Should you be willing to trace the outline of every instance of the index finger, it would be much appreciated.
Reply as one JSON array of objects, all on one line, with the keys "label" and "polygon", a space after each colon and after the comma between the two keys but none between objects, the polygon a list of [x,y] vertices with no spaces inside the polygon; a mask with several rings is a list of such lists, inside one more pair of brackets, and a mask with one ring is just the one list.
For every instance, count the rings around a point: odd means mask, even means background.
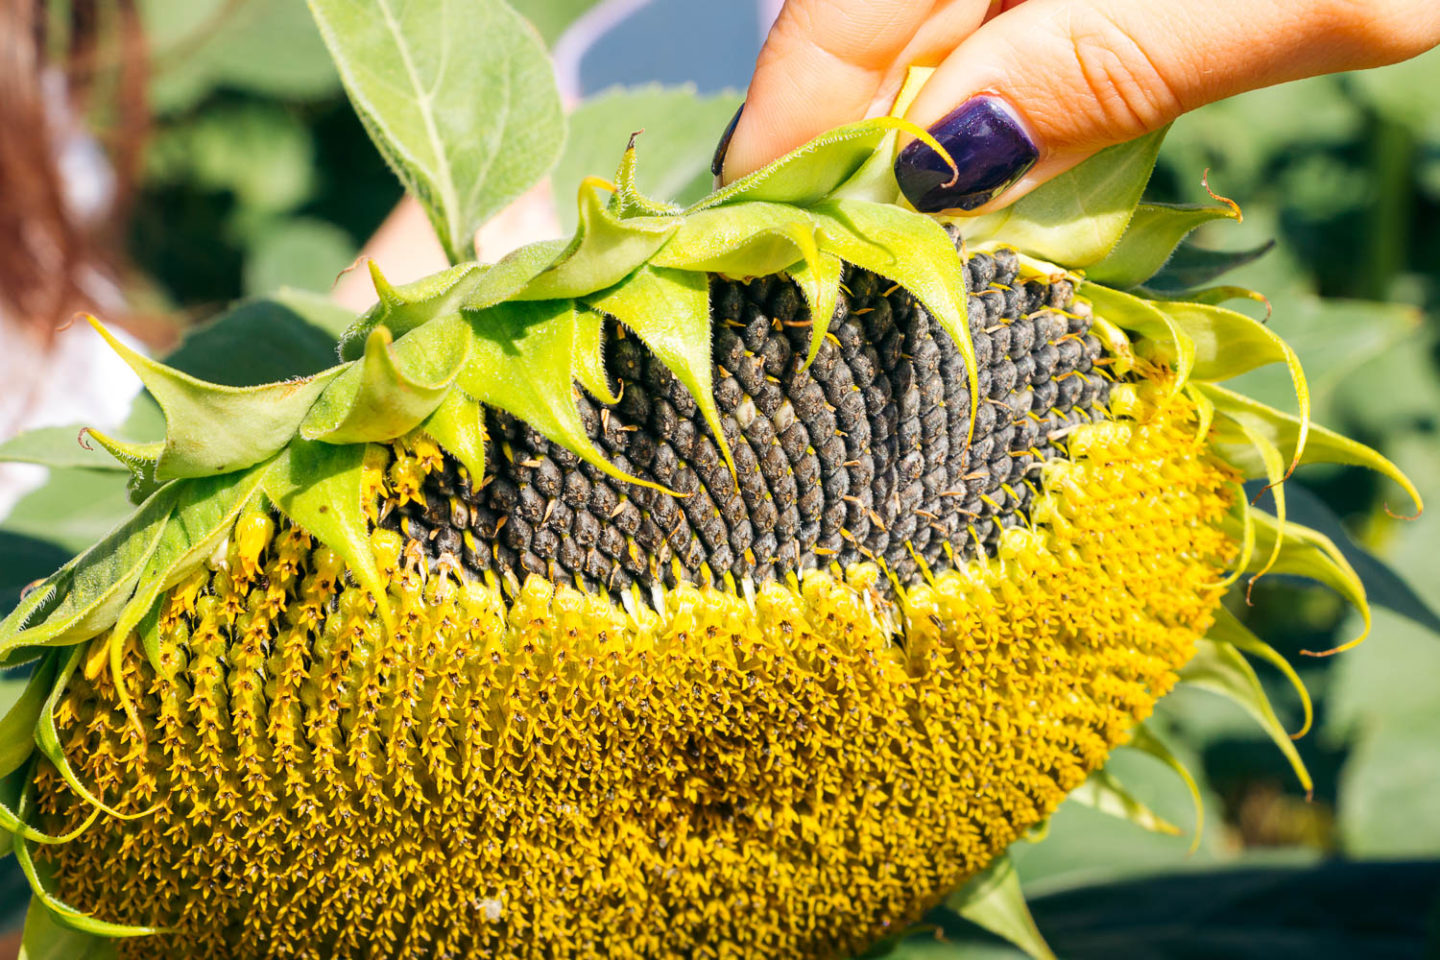
[{"label": "index finger", "polygon": [[787,0],[757,59],[755,74],[723,160],[721,179],[727,182],[754,170],[832,128],[863,118],[895,61],[937,7],[946,6],[945,0]]}]

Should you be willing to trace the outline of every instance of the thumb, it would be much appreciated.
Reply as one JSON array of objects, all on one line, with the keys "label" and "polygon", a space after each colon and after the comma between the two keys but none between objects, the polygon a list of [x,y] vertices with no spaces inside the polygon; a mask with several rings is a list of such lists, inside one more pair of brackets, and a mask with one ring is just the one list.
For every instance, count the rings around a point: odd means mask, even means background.
[{"label": "thumb", "polygon": [[1150,132],[1203,104],[1258,87],[1322,73],[1380,65],[1413,56],[1440,42],[1440,4],[1429,0],[1097,0],[1031,0],[1002,12],[960,43],[932,75],[906,116],[927,127],[957,162],[958,174],[930,148],[914,140],[898,156],[895,171],[903,192],[918,210],[982,211],[1008,203],[1103,148]]}]

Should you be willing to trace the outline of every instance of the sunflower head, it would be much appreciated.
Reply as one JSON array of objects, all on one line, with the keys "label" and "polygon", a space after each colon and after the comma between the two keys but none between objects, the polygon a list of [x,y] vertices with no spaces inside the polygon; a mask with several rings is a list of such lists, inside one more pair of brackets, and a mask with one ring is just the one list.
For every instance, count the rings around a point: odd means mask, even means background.
[{"label": "sunflower head", "polygon": [[[884,118],[840,128],[684,210],[639,193],[633,138],[613,182],[585,181],[575,236],[394,288],[374,271],[378,301],[341,340],[339,365],[306,379],[236,389],[198,381],[113,342],[166,411],[166,438],[149,446],[93,435],[133,469],[142,503],[122,527],[29,593],[0,628],[4,664],[34,663],[30,687],[5,720],[3,824],[49,923],[123,940],[123,955],[510,957],[545,955],[848,957],[894,935],[971,877],[1003,869],[1003,852],[1071,795],[1136,805],[1098,769],[1126,743],[1171,759],[1142,721],[1177,682],[1226,688],[1250,706],[1310,783],[1242,653],[1280,660],[1219,605],[1238,577],[1272,570],[1317,577],[1365,608],[1356,574],[1325,537],[1286,521],[1283,481],[1300,462],[1365,464],[1414,489],[1377,453],[1311,423],[1305,379],[1293,351],[1261,323],[1219,305],[1228,288],[1162,300],[1138,287],[1197,222],[1239,215],[1231,205],[1185,210],[1138,203],[1160,136],[1112,148],[997,215],[949,223],[903,207],[890,166],[905,120]],[[1299,413],[1279,413],[1219,384],[1265,362],[1289,366]],[[1273,485],[1275,515],[1252,509],[1240,485],[1251,478]],[[1104,197],[1081,216],[1059,214],[1061,197]]]}]

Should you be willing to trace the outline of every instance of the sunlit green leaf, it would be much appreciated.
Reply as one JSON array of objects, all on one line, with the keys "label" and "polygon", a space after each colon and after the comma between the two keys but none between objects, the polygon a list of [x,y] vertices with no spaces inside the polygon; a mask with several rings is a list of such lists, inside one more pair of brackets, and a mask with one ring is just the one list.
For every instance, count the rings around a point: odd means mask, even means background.
[{"label": "sunlit green leaf", "polygon": [[1123,289],[1141,284],[1162,268],[1186,235],[1205,223],[1220,219],[1239,219],[1239,212],[1237,207],[1216,205],[1141,203],[1136,209],[1125,232],[1115,246],[1105,257],[1086,268],[1086,276],[1096,282]]},{"label": "sunlit green leaf", "polygon": [[32,897],[26,914],[22,943],[17,960],[114,960],[116,955],[114,942],[108,938],[70,928],[57,921],[41,899]]},{"label": "sunlit green leaf", "polygon": [[501,0],[311,0],[310,5],[354,106],[380,150],[407,188],[421,200],[452,263],[473,258],[473,234],[485,220],[545,174],[558,156],[563,142],[563,117],[549,59],[534,28]]},{"label": "sunlit green leaf", "polygon": [[1055,960],[1055,956],[1036,926],[1026,903],[1018,875],[1008,857],[1001,855],[957,892],[946,899],[945,906],[966,919],[1018,946],[1035,960]]},{"label": "sunlit green leaf", "polygon": [[87,446],[82,435],[84,428],[80,426],[46,427],[23,432],[0,444],[0,461],[30,463],[46,466],[125,471],[127,467],[104,450],[92,444]]},{"label": "sunlit green leaf", "polygon": [[1079,268],[1100,262],[1116,247],[1130,222],[1153,169],[1166,128],[1134,140],[1105,149],[1064,174],[1059,175],[1007,207],[992,214],[958,220],[966,240],[1005,242],[1028,254]]}]

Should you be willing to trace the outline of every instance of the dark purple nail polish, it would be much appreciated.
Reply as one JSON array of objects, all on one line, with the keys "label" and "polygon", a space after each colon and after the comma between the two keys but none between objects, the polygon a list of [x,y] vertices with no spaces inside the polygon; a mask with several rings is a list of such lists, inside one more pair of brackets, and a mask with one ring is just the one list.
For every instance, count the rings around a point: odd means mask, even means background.
[{"label": "dark purple nail polish", "polygon": [[985,204],[1018,180],[1037,161],[1038,149],[1012,113],[999,100],[984,96],[969,99],[928,129],[955,161],[958,174],[939,154],[920,140],[914,140],[902,150],[893,167],[900,187],[911,204],[921,212],[932,213],[947,209],[971,210]]},{"label": "dark purple nail polish", "polygon": [[732,138],[739,120],[743,112],[745,105],[743,101],[726,126],[721,136],[712,159],[711,172],[718,179],[722,173],[724,161]]}]

